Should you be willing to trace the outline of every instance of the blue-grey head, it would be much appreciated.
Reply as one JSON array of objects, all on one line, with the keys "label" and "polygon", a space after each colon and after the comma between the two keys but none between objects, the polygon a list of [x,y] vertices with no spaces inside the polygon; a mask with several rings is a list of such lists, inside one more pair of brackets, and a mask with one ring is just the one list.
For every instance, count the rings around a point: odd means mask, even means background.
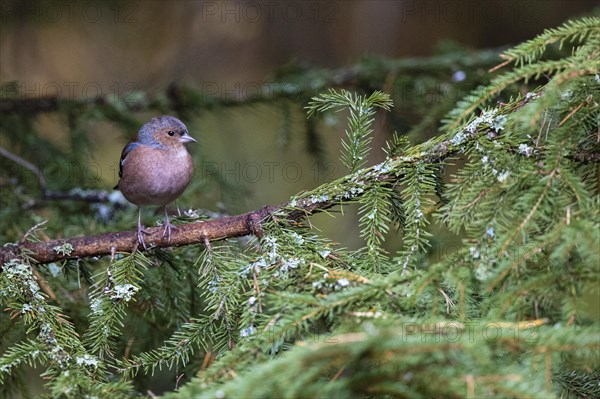
[{"label": "blue-grey head", "polygon": [[164,116],[154,117],[142,126],[138,132],[138,141],[143,144],[161,148],[170,148],[180,146],[186,143],[197,141],[190,135],[187,128],[183,122],[173,116],[163,115]]}]

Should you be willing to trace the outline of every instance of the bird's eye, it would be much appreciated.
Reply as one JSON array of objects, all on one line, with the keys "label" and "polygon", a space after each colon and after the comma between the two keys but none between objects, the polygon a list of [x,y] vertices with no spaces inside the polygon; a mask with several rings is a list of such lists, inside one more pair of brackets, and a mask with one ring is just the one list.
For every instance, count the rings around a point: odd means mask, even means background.
[{"label": "bird's eye", "polygon": [[175,132],[171,130],[167,132],[169,136],[174,136]]}]

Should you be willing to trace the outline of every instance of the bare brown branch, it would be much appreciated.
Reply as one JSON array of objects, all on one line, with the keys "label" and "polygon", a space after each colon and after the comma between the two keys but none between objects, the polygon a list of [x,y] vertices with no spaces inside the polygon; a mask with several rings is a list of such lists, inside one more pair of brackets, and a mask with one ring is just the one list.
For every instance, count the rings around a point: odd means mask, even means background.
[{"label": "bare brown branch", "polygon": [[[0,249],[0,265],[23,254],[39,263],[49,263],[69,259],[95,256],[110,255],[111,251],[131,253],[137,246],[137,236],[135,231],[123,231],[106,233],[98,235],[63,239],[59,239],[42,242],[27,242],[19,244],[8,244]],[[205,240],[213,241],[225,238],[242,236],[256,233],[255,220],[262,221],[275,211],[281,208],[280,206],[270,206],[248,213],[224,217],[220,219],[179,225],[172,233],[170,243],[163,236],[163,227],[146,228],[149,233],[145,240],[149,247],[159,248],[195,244],[204,244]],[[144,250],[140,246],[137,250]]]},{"label": "bare brown branch", "polygon": [[[286,209],[287,203],[274,206],[266,206],[257,210],[239,215],[227,216],[218,219],[178,225],[172,233],[170,243],[163,236],[163,227],[146,228],[147,234],[145,241],[149,248],[159,248],[198,244],[205,245],[206,242],[248,235],[262,236],[262,223],[274,213],[282,210],[290,220],[298,220],[318,211],[334,205],[326,202],[318,203],[307,202],[300,212],[297,208],[291,211]],[[76,259],[86,257],[109,255],[115,252],[121,252],[130,253],[135,250],[143,251],[142,246],[138,247],[136,231],[107,232],[99,235],[79,237],[38,242],[24,242],[17,244],[7,244],[0,248],[0,266],[11,259],[25,255],[36,262],[41,264],[55,262],[67,259]]]}]

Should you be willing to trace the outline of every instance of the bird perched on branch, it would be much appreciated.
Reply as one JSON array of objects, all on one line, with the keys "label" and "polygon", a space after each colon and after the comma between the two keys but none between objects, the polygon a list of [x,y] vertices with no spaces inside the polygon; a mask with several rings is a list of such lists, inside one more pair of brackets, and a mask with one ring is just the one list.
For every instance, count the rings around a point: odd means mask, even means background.
[{"label": "bird perched on branch", "polygon": [[197,142],[194,138],[190,136],[186,127],[179,119],[171,116],[159,116],[152,119],[142,126],[138,132],[137,140],[129,142],[124,148],[121,156],[119,173],[120,179],[115,188],[120,190],[128,201],[138,206],[138,218],[137,235],[139,243],[146,249],[143,236],[145,232],[141,222],[141,211],[142,207],[151,205],[163,207],[165,220],[163,234],[170,242],[172,226],[169,220],[166,206],[178,198],[184,191],[189,183],[194,171],[193,161],[185,146],[188,142]]}]

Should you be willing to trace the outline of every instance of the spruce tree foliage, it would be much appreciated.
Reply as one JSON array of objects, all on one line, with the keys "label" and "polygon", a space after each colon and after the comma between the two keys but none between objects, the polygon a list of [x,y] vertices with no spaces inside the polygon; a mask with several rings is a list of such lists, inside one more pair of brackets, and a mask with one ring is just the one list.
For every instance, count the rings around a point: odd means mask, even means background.
[{"label": "spruce tree foliage", "polygon": [[[378,165],[367,166],[375,108],[391,109],[391,98],[380,90],[360,95],[337,89],[315,97],[308,105],[309,116],[344,109],[349,113],[341,158],[349,174],[291,198],[287,209],[262,222],[263,235],[246,241],[226,238],[205,248],[196,246],[145,253],[116,254],[100,265],[89,260],[39,266],[25,255],[4,264],[0,273],[1,324],[0,391],[6,398],[18,391],[23,364],[43,372],[49,397],[79,398],[84,397],[114,398],[145,395],[144,378],[166,368],[194,378],[178,382],[178,391],[164,396],[176,398],[223,397],[599,397],[600,324],[582,310],[584,290],[598,285],[600,252],[600,19],[583,18],[546,32],[501,54],[506,63],[493,71],[490,83],[475,90],[446,115],[438,136],[414,146],[393,135],[387,146],[388,157]],[[290,222],[285,214],[315,203],[329,203],[337,207],[357,206],[364,248],[352,252],[329,240],[307,222]],[[433,250],[433,225],[445,225],[462,243],[447,251]],[[395,223],[403,239],[402,247],[389,254],[381,246]],[[45,233],[38,228],[27,233],[28,239],[43,239]],[[559,46],[561,57],[546,58],[551,46]],[[197,218],[192,211],[182,219]]]}]

